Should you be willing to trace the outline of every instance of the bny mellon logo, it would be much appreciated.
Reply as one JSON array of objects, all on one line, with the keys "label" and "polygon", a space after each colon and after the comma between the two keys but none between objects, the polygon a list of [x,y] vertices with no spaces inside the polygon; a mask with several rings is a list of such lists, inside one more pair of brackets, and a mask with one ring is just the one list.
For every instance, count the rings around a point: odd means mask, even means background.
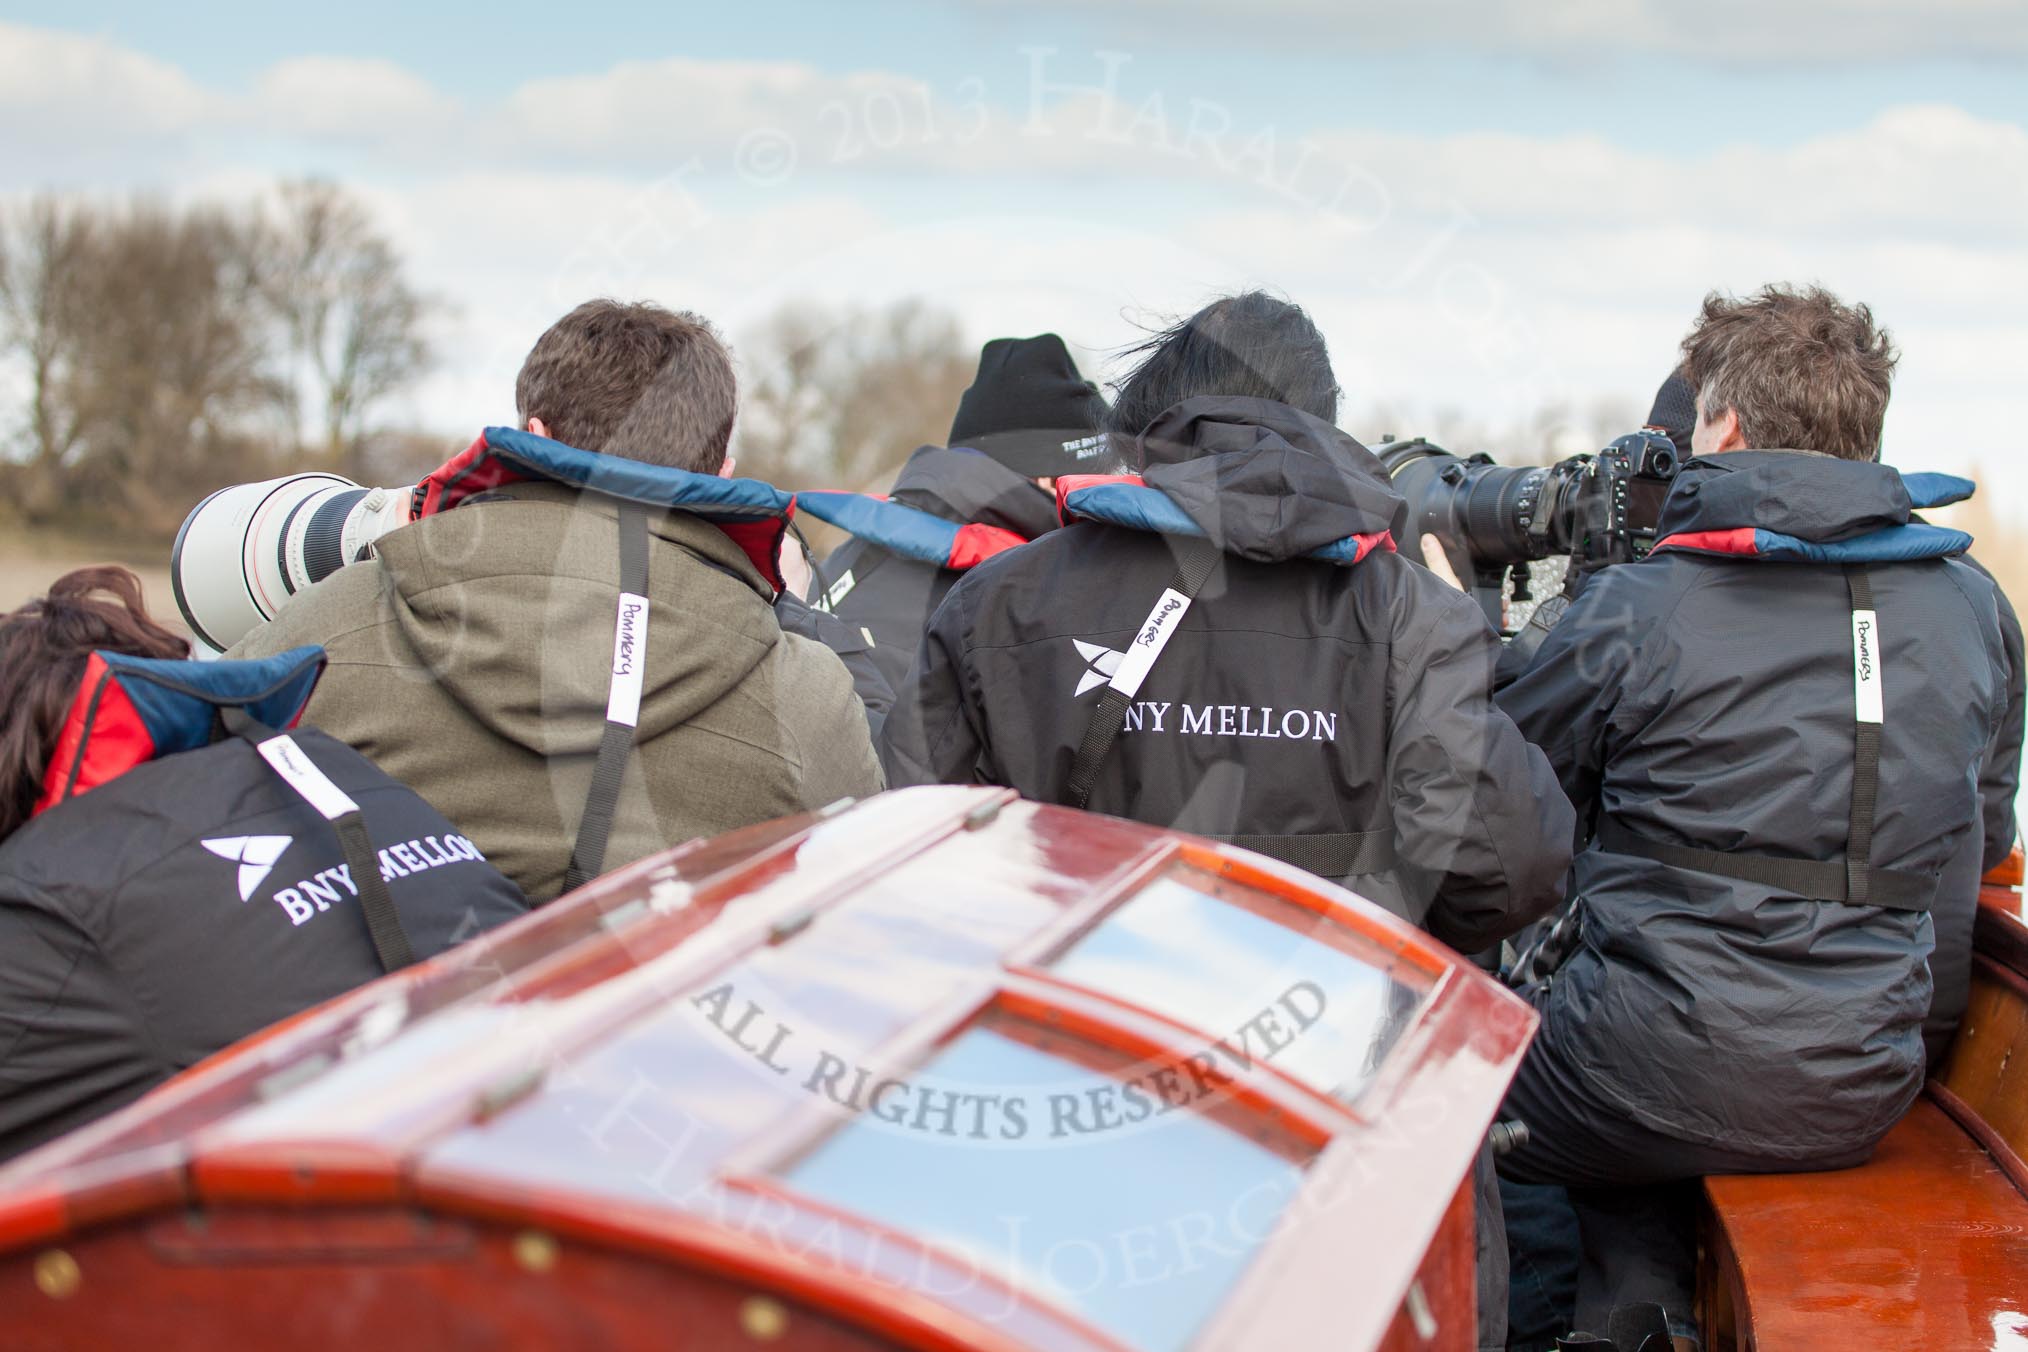
[{"label": "bny mellon logo", "polygon": [[243,903],[251,897],[292,842],[292,837],[284,835],[254,835],[201,840],[201,845],[215,855],[238,864],[238,887]]},{"label": "bny mellon logo", "polygon": [[1091,690],[1109,683],[1124,658],[1124,653],[1094,643],[1073,639],[1073,643],[1088,668],[1081,676],[1073,698],[1082,696]]}]

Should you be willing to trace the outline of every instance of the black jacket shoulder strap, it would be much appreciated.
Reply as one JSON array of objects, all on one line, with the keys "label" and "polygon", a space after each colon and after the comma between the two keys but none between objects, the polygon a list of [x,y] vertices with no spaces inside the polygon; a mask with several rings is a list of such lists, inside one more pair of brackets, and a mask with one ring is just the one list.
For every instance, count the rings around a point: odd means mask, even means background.
[{"label": "black jacket shoulder strap", "polygon": [[648,597],[648,533],[645,509],[629,501],[619,505],[618,530],[620,577],[607,713],[587,800],[564,879],[563,892],[570,892],[603,871],[603,863],[625,771],[635,740],[644,675],[650,608]]},{"label": "black jacket shoulder strap", "polygon": [[241,708],[229,707],[220,712],[227,731],[250,742],[274,771],[330,823],[338,836],[375,952],[385,972],[394,972],[415,962],[412,945],[389,892],[359,806],[318,767],[301,742],[254,719]]},{"label": "black jacket shoulder strap", "polygon": [[1221,552],[1206,539],[1172,536],[1179,553],[1177,572],[1127,646],[1126,652],[1094,710],[1074,759],[1065,790],[1064,802],[1081,810],[1085,806],[1098,773],[1122,727],[1125,714],[1144,679],[1218,561]]}]

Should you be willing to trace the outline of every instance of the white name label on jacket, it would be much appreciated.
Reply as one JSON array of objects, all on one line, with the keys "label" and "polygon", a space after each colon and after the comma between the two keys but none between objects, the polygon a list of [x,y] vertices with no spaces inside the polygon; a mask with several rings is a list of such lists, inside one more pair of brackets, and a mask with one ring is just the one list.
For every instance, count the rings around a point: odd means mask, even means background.
[{"label": "white name label on jacket", "polygon": [[1870,609],[1852,611],[1856,715],[1857,722],[1879,724],[1884,723],[1884,701],[1882,683],[1882,657],[1876,612]]},{"label": "white name label on jacket", "polygon": [[646,645],[649,623],[649,600],[642,596],[622,591],[618,601],[607,720],[631,728],[637,725],[643,688]]},{"label": "white name label on jacket", "polygon": [[856,584],[856,579],[852,571],[848,570],[843,573],[814,601],[810,603],[812,608],[831,613],[851,592]]},{"label": "white name label on jacket", "polygon": [[1191,603],[1191,598],[1173,589],[1165,589],[1129,644],[1110,681],[1112,687],[1128,697],[1135,695]]},{"label": "white name label on jacket", "polygon": [[357,804],[310,760],[292,738],[285,734],[268,738],[258,744],[258,752],[289,785],[329,821],[359,810]]}]

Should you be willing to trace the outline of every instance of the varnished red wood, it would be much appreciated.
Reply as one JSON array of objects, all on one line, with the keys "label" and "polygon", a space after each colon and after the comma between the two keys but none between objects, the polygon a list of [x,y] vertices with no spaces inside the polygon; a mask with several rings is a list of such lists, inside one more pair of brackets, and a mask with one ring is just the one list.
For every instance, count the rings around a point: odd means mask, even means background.
[{"label": "varnished red wood", "polygon": [[2017,1179],[2028,1175],[2019,1162],[2028,1156],[2028,924],[2022,918],[2020,893],[1988,885],[1983,891],[1975,928],[1975,957],[1967,1008],[1939,1078],[1971,1129],[1984,1140]]},{"label": "varnished red wood", "polygon": [[2028,933],[2018,891],[2020,853],[2017,848],[2010,866],[1987,876],[1976,921],[1974,968],[1968,1008],[1938,1078],[1863,1168],[1828,1173],[1707,1178],[1706,1259],[1700,1285],[1707,1345],[1714,1348],[2005,1347],[2028,1345],[2028,1018]]},{"label": "varnished red wood", "polygon": [[1477,1344],[1476,1211],[1472,1184],[1468,1179],[1457,1191],[1415,1281],[1420,1290],[1421,1309],[1414,1307],[1414,1297],[1405,1300],[1379,1346],[1379,1352],[1470,1352]]},{"label": "varnished red wood", "polygon": [[[1312,1169],[1312,1182],[1205,1336],[1203,1347],[1265,1351],[1308,1345],[1324,1320],[1330,1320],[1340,1347],[1367,1348],[1385,1336],[1411,1283],[1420,1271],[1455,1199],[1428,1189],[1437,1159],[1459,1160],[1464,1184],[1511,1071],[1486,1054],[1518,1037],[1524,1047],[1536,1016],[1505,990],[1460,969],[1441,981],[1429,1012],[1406,1036],[1390,1065],[1443,1063],[1478,1079],[1478,1090],[1461,1100],[1484,1106],[1465,1111],[1413,1075],[1383,1075],[1362,1099],[1361,1109],[1372,1118],[1359,1134],[1338,1137]],[[1467,1310],[1454,1305],[1436,1309],[1442,1347],[1470,1348],[1476,1325]]]},{"label": "varnished red wood", "polygon": [[1944,1082],[1932,1080],[1925,1087],[1925,1094],[1962,1130],[1985,1150],[1995,1165],[2024,1197],[2028,1197],[2028,1163],[1976,1108],[1959,1097]]},{"label": "varnished red wood", "polygon": [[[204,1231],[227,1223],[207,1212],[98,1231],[67,1241],[62,1250],[82,1276],[74,1293],[52,1300],[33,1288],[26,1268],[0,1273],[0,1299],[13,1317],[31,1299],[34,1318],[9,1317],[0,1327],[9,1352],[142,1348],[157,1352],[217,1352],[226,1348],[503,1349],[512,1352],[652,1346],[677,1352],[712,1352],[769,1345],[749,1333],[758,1301],[781,1345],[821,1352],[862,1352],[897,1345],[776,1290],[669,1263],[662,1258],[521,1227],[430,1217],[417,1219],[410,1243],[395,1243],[383,1217],[363,1236],[355,1214],[320,1215],[334,1236],[368,1241],[350,1251],[304,1240],[299,1214],[254,1208],[232,1217],[231,1249],[207,1242]],[[174,1272],[176,1301],[170,1306],[146,1298],[167,1272]],[[964,1344],[949,1338],[919,1345],[964,1352]]]},{"label": "varnished red wood", "polygon": [[[999,790],[938,788],[887,795],[847,811],[775,822],[639,863],[473,943],[322,1007],[223,1054],[107,1120],[0,1169],[0,1328],[33,1327],[38,1346],[175,1345],[186,1329],[295,1346],[739,1346],[771,1329],[798,1347],[1115,1351],[1115,1342],[1039,1286],[998,1287],[939,1243],[800,1195],[784,1166],[847,1120],[794,1068],[768,1059],[793,1030],[859,1068],[907,1070],[975,1025],[993,1028],[1085,1072],[1120,1078],[1202,1052],[1223,1036],[1032,965],[1161,877],[1269,918],[1298,907],[1297,933],[1428,989],[1352,1108],[1260,1059],[1217,1066],[1219,1092],[1185,1108],[1265,1146],[1291,1165],[1294,1195],[1198,1341],[1219,1349],[1462,1347],[1473,1323],[1469,1165],[1534,1025],[1526,1005],[1410,927],[1338,888],[1224,848],[1136,824],[1024,803]],[[260,1297],[216,1310],[253,1268]],[[118,1301],[71,1301],[83,1289],[118,1292]],[[762,1310],[731,1339],[725,1318]],[[741,1008],[738,1028],[700,1011]]]},{"label": "varnished red wood", "polygon": [[1930,1100],[1923,1098],[1884,1140],[1872,1161],[1858,1169],[1810,1175],[1733,1176],[1706,1180],[1715,1219],[1737,1273],[1739,1346],[1775,1352],[1846,1352],[1858,1348],[2004,1348],[2028,1326],[2028,1199],[2024,1199],[1981,1147]]}]

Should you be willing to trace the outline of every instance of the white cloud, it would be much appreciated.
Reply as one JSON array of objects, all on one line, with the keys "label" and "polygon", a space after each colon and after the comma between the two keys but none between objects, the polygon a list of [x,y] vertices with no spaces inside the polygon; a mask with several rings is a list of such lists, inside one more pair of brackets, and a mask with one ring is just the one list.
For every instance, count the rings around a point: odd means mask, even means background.
[{"label": "white cloud", "polygon": [[176,136],[205,120],[222,100],[199,87],[177,68],[100,38],[0,23],[0,118],[6,121],[15,153],[22,153],[32,139],[47,138],[73,148]]},{"label": "white cloud", "polygon": [[627,61],[595,74],[535,78],[482,103],[454,98],[390,62],[313,56],[284,61],[263,72],[244,96],[201,89],[176,69],[95,38],[0,26],[0,104],[35,135],[12,139],[50,157],[83,140],[103,149],[129,145],[135,175],[177,173],[190,160],[207,173],[224,135],[271,158],[317,161],[320,147],[336,142],[396,171],[458,173],[477,168],[664,176],[696,160],[706,176],[787,191],[924,177],[990,186],[1014,177],[1087,191],[1095,203],[1128,184],[1169,181],[1270,206],[1297,203],[1359,223],[1399,213],[1508,222],[1630,221],[1688,210],[1750,226],[1853,235],[1905,229],[2018,238],[2028,217],[2028,129],[1941,104],[1893,107],[1863,126],[1789,146],[1723,145],[1684,159],[1624,148],[1597,134],[1537,138],[1493,130],[1424,137],[1377,125],[1292,129],[1250,124],[1241,110],[1201,95],[1159,89],[1135,96],[1084,86],[1103,79],[1099,63],[1058,62],[1041,77],[1050,97],[1008,113],[962,81],[944,89],[888,72],[828,74],[804,62]]},{"label": "white cloud", "polygon": [[[1602,135],[1534,137],[1496,131],[1424,137],[1371,126],[1307,132],[1247,125],[1238,109],[1185,94],[1127,102],[1066,88],[1032,111],[993,112],[976,88],[876,72],[830,74],[804,62],[635,61],[595,74],[536,79],[483,101],[455,98],[390,63],[306,56],[267,69],[243,95],[203,89],[176,69],[96,39],[0,27],[0,106],[45,158],[91,144],[96,188],[175,184],[186,194],[259,192],[272,164],[319,166],[332,146],[422,283],[459,306],[447,364],[415,402],[417,419],[457,433],[510,412],[512,374],[535,335],[562,309],[591,294],[645,295],[712,315],[736,338],[780,300],[869,302],[920,294],[960,312],[973,337],[1054,329],[1084,348],[1111,349],[1138,336],[1133,322],[1187,310],[1223,289],[1268,284],[1310,306],[1329,335],[1351,405],[1465,409],[1488,422],[1518,425],[1540,404],[1646,399],[1705,289],[1814,278],[1873,304],[1906,350],[1889,437],[1924,463],[1955,464],[2016,418],[2007,403],[2028,365],[2028,323],[2012,299],[2028,293],[2028,130],[1941,104],[1894,107],[1863,125],[1785,146],[1718,146],[1683,157],[1627,148]],[[0,192],[35,186],[14,153],[0,152]],[[1553,24],[1582,30],[1584,11],[1564,7]]]},{"label": "white cloud", "polygon": [[[1781,147],[1730,145],[1682,158],[1618,147],[1600,136],[1532,137],[1490,131],[1425,138],[1372,130],[1326,132],[1312,138],[1326,150],[1321,163],[1362,171],[1366,182],[1349,197],[1348,214],[1365,218],[1398,207],[1437,215],[1461,208],[1480,220],[1517,222],[1585,222],[1628,227],[1685,215],[1720,224],[1838,234],[1876,234],[1910,227],[2021,240],[2028,217],[2028,128],[1981,118],[1949,106],[1915,105],[1890,108],[1862,127]],[[1328,172],[1320,168],[1310,177],[1321,184]]]},{"label": "white cloud", "polygon": [[428,82],[390,61],[314,56],[282,61],[259,76],[252,97],[234,109],[234,120],[275,134],[397,145],[406,142],[439,156],[458,148],[443,142],[460,131],[464,112],[457,101],[437,91]]},{"label": "white cloud", "polygon": [[754,62],[671,59],[624,62],[600,73],[538,79],[519,86],[508,96],[505,106],[517,143],[543,150],[560,151],[605,162],[648,159],[700,148],[726,148],[756,129],[783,131],[806,143],[817,140],[827,120],[838,119],[850,105],[874,97],[903,107],[929,99],[929,88],[917,80],[884,73],[830,75],[802,62]]},{"label": "white cloud", "polygon": [[[1820,64],[1929,57],[2016,60],[2028,55],[2028,11],[2015,0],[1934,0],[1918,5],[1899,0],[1541,0],[1519,5],[1507,0],[1422,0],[1414,5],[1368,0],[1076,0],[1081,17],[1109,13],[1124,35],[1148,42],[1221,42],[1285,46],[1299,37],[1349,51],[1468,50],[1527,55],[1560,65],[1574,60],[1663,56],[1720,65]],[[1004,9],[1015,0],[976,0],[983,8]],[[1071,8],[1069,0],[1041,0],[1045,8]],[[1032,10],[1037,0],[1019,0]]]}]

